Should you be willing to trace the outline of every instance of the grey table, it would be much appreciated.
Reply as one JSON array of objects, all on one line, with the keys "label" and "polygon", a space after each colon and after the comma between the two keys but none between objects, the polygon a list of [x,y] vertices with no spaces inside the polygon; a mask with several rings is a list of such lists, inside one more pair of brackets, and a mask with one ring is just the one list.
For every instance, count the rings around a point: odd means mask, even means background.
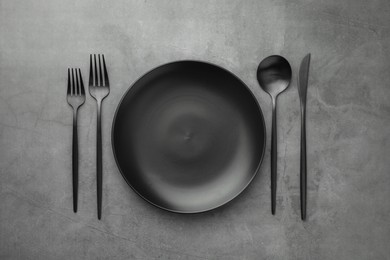
[{"label": "grey table", "polygon": [[[0,186],[0,259],[358,259],[389,259],[390,171],[390,2],[386,0],[321,0],[183,1],[179,0],[149,1],[86,1],[0,0]],[[196,215],[180,215],[162,211],[146,203],[129,188],[118,171],[112,154],[110,138],[112,120],[118,102],[131,83],[153,67],[171,61],[185,59],[205,60],[227,68],[240,77],[251,89],[260,103],[270,133],[270,99],[257,85],[255,73],[259,61],[270,54],[281,54],[291,62],[294,78],[291,87],[280,96],[278,111],[278,134],[279,152],[277,216],[270,215],[270,135],[267,139],[266,155],[258,175],[248,189],[231,203],[215,211]],[[103,105],[104,187],[102,220],[98,222],[96,214],[95,139],[96,110],[94,100],[88,95],[79,117],[80,166],[79,213],[72,212],[71,164],[72,113],[65,99],[67,67],[80,67],[87,80],[89,53],[105,53],[111,81],[111,93]],[[299,204],[299,165],[300,119],[296,76],[301,58],[309,51],[313,53],[308,98],[308,222],[300,221]]]}]

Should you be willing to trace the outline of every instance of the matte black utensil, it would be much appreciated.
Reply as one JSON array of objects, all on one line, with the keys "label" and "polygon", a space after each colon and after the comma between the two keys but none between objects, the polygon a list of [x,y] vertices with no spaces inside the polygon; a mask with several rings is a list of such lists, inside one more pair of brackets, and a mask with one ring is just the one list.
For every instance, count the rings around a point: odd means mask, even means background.
[{"label": "matte black utensil", "polygon": [[259,64],[257,71],[257,78],[259,83],[263,90],[269,94],[272,100],[272,124],[271,147],[271,210],[272,214],[275,214],[276,199],[277,165],[277,135],[276,112],[276,106],[277,96],[282,92],[289,86],[291,79],[292,74],[291,67],[287,60],[282,57],[277,55],[273,55],[266,58]]},{"label": "matte black utensil", "polygon": [[81,73],[80,69],[75,69],[71,68],[73,69],[68,69],[68,76],[67,97],[67,101],[69,105],[73,108],[73,130],[72,153],[72,166],[73,200],[73,208],[74,212],[77,212],[78,190],[78,146],[77,123],[77,115],[79,107],[84,104],[85,100],[85,92]]},{"label": "matte black utensil", "polygon": [[[91,95],[97,102],[97,166],[97,203],[98,219],[101,219],[102,197],[102,145],[101,122],[101,107],[103,99],[108,95],[110,90],[109,81],[108,75],[105,62],[104,55],[98,55],[98,59],[96,58],[96,54],[94,54],[92,59],[92,53],[90,56],[90,64],[89,87],[89,91]],[[102,63],[103,65],[103,73],[102,70]]]},{"label": "matte black utensil", "polygon": [[301,149],[300,172],[300,192],[301,214],[301,219],[304,220],[306,219],[306,212],[307,190],[307,174],[306,151],[306,99],[307,95],[308,79],[310,62],[311,54],[309,53],[302,60],[299,72],[298,81],[298,88],[300,100],[301,108]]}]

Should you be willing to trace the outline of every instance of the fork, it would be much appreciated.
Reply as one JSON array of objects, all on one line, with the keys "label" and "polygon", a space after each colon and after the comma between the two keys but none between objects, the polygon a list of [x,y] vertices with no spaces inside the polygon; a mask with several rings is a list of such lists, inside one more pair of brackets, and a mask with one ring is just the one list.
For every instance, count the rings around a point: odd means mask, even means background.
[{"label": "fork", "polygon": [[[90,54],[90,63],[89,86],[89,91],[91,96],[96,100],[97,104],[97,163],[96,167],[97,175],[97,207],[98,219],[101,220],[102,202],[102,146],[101,123],[101,108],[103,99],[109,94],[110,89],[109,84],[109,80],[105,62],[104,55],[98,54],[98,65],[97,62],[96,54]],[[103,65],[103,73],[102,70],[102,63]]]},{"label": "fork", "polygon": [[72,153],[72,172],[73,194],[73,210],[76,214],[77,211],[78,193],[78,145],[77,122],[77,115],[79,107],[84,104],[85,100],[85,92],[81,73],[80,69],[68,69],[68,76],[67,97],[67,101],[69,105],[73,108],[73,130]]}]

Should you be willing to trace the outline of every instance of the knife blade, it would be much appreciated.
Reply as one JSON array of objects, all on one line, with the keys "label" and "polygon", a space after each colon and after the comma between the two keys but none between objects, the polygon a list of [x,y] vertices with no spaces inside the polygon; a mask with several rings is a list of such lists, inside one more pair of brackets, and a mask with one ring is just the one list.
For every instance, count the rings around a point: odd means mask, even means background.
[{"label": "knife blade", "polygon": [[309,52],[303,59],[301,63],[299,72],[298,81],[298,86],[299,94],[301,101],[306,101],[307,92],[308,82],[309,70],[311,55]]},{"label": "knife blade", "polygon": [[301,214],[301,219],[306,221],[307,196],[307,172],[306,149],[306,103],[308,82],[310,62],[311,58],[311,54],[309,52],[303,59],[300,66],[298,78],[298,88],[301,106],[301,147],[300,170],[300,192]]}]

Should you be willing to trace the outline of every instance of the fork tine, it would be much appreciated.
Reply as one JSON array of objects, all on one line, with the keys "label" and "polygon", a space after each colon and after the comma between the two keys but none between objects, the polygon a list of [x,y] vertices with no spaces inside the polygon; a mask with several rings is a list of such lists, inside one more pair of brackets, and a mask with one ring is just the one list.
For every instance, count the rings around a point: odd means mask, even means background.
[{"label": "fork tine", "polygon": [[72,67],[72,95],[76,95],[75,85],[74,74],[74,70]]},{"label": "fork tine", "polygon": [[98,80],[97,67],[96,58],[96,54],[94,54],[94,67],[95,81],[94,83],[96,83],[93,85],[98,86]]},{"label": "fork tine", "polygon": [[70,70],[68,67],[68,79],[67,94],[70,95],[71,95],[71,87],[70,74]]},{"label": "fork tine", "polygon": [[105,61],[104,54],[102,54],[103,65],[104,75],[105,84],[103,85],[108,86],[109,86],[109,80],[107,71]]},{"label": "fork tine", "polygon": [[100,54],[98,54],[99,64],[99,77],[100,75],[99,80],[99,86],[103,86],[103,76],[102,72],[101,61]]},{"label": "fork tine", "polygon": [[79,71],[80,84],[81,94],[84,95],[85,95],[85,89],[84,88],[82,76],[80,68],[78,69]]},{"label": "fork tine", "polygon": [[93,84],[93,76],[92,61],[92,54],[90,54],[90,67],[89,82],[89,86],[92,86]]},{"label": "fork tine", "polygon": [[76,89],[76,95],[80,95],[80,88],[79,81],[79,77],[77,69],[75,69],[75,73]]}]

